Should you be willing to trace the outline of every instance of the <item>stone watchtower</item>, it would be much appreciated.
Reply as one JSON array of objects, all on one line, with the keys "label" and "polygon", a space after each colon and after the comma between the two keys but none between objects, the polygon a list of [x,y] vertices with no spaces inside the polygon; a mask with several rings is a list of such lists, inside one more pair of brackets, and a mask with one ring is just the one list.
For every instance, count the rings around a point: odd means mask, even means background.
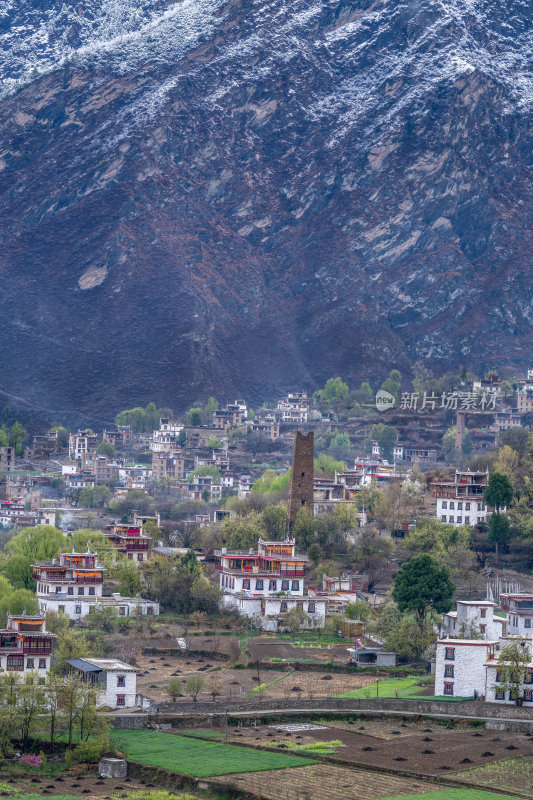
[{"label": "stone watchtower", "polygon": [[310,432],[305,435],[297,430],[295,438],[287,514],[287,532],[290,536],[297,512],[303,507],[313,516],[314,499],[313,495],[314,479],[314,433]]}]

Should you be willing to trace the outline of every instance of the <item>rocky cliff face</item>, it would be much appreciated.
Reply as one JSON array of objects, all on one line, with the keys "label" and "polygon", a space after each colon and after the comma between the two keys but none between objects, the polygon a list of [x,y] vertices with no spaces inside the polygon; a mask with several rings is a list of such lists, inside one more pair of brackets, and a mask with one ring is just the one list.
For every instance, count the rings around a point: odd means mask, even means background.
[{"label": "rocky cliff face", "polygon": [[259,399],[281,389],[314,385],[337,373],[354,380],[396,367],[408,371],[462,364],[475,368],[528,365],[533,337],[531,199],[532,6],[525,0],[446,0],[321,0],[183,0],[93,0],[48,4],[10,0],[0,14],[0,28],[6,45],[0,58],[4,80],[0,111],[0,238],[2,391],[56,415],[78,409],[105,422],[122,406],[154,398],[175,408],[210,393]]}]

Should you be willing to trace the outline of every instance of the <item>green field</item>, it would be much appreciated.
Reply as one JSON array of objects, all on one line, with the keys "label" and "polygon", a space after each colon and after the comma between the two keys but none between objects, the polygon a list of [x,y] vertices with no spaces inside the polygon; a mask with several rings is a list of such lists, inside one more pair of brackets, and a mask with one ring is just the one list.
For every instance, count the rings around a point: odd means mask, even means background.
[{"label": "green field", "polygon": [[492,792],[463,788],[447,789],[425,793],[410,795],[403,795],[393,798],[379,798],[379,800],[513,800],[510,796],[506,795],[496,794]]},{"label": "green field", "polygon": [[[416,676],[401,678],[392,678],[379,681],[379,697],[392,698],[396,697],[405,698],[415,696],[416,692],[422,691],[423,687],[417,685],[417,681],[421,679]],[[377,695],[377,685],[374,683],[367,686],[338,695],[336,697],[345,698],[375,698]]]},{"label": "green field", "polygon": [[[17,794],[13,796],[18,800],[43,800],[43,796],[35,794]],[[78,797],[70,795],[62,794],[51,796],[50,800],[80,800],[79,795]]]},{"label": "green field", "polygon": [[307,758],[282,754],[265,752],[196,738],[188,738],[163,732],[143,730],[112,730],[112,738],[117,747],[127,749],[128,759],[147,765],[164,768],[179,773],[202,777],[209,777],[226,774],[278,769],[300,766],[307,766],[315,762]]}]

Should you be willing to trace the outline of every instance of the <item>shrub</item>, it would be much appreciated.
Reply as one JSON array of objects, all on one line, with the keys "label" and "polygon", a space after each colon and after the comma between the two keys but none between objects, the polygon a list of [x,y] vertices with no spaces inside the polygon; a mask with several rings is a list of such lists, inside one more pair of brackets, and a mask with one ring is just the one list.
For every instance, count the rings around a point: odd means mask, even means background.
[{"label": "shrub", "polygon": [[29,767],[40,767],[44,762],[44,760],[36,754],[31,753],[23,755],[19,758],[19,764]]},{"label": "shrub", "polygon": [[178,697],[182,696],[182,682],[180,678],[172,677],[169,682],[168,690],[167,690],[173,701]]},{"label": "shrub", "polygon": [[72,751],[67,751],[65,755],[65,762],[69,765],[76,763],[97,763],[100,759],[104,751],[108,750],[109,744],[105,739],[98,739],[96,740],[80,742]]}]

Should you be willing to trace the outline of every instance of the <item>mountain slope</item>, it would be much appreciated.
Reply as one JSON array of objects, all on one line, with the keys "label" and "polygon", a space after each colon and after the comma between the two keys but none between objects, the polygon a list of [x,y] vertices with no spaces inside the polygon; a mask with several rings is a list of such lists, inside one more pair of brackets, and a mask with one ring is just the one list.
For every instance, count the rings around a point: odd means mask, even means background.
[{"label": "mountain slope", "polygon": [[186,0],[182,3],[87,0],[83,3],[59,3],[46,12],[38,0],[21,7],[13,1],[0,20],[8,44],[3,53],[4,94],[0,102],[0,262],[4,390],[55,413],[77,409],[104,420],[126,404],[152,399],[176,407],[211,393],[261,398],[285,387],[313,386],[335,373],[354,380],[398,366],[405,371],[463,363],[476,369],[502,364],[525,367],[532,343],[531,190],[532,9],[525,1],[502,5],[492,0],[437,2],[313,2]]}]

